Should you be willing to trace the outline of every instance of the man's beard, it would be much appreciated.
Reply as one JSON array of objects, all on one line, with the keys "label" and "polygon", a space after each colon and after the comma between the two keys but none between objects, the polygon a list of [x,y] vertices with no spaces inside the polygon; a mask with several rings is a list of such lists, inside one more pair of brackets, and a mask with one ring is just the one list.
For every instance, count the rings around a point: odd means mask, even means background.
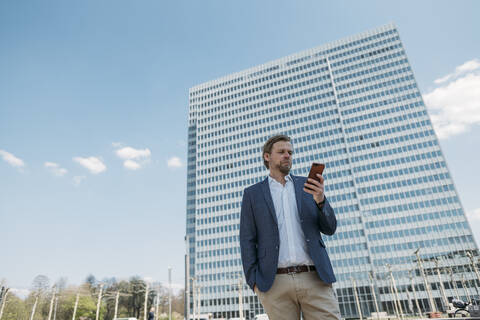
[{"label": "man's beard", "polygon": [[286,165],[280,164],[277,166],[279,170],[282,174],[288,175],[290,171],[291,167],[291,163],[289,163]]}]

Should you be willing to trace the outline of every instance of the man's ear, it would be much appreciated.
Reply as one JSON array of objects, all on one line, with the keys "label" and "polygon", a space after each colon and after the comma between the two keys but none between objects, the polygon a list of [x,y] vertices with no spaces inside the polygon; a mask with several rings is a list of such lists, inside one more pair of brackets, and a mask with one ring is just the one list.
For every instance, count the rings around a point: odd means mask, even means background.
[{"label": "man's ear", "polygon": [[268,162],[269,162],[270,154],[268,153],[264,153],[263,157],[265,161],[266,160]]}]

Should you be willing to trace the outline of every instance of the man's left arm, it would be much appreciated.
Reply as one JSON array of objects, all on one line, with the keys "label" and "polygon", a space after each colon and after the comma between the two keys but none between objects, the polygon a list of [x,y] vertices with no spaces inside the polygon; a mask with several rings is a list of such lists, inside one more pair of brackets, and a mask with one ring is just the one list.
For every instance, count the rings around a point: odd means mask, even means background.
[{"label": "man's left arm", "polygon": [[319,226],[321,232],[327,235],[332,235],[336,232],[337,223],[335,215],[333,209],[330,205],[324,194],[324,178],[320,174],[316,174],[320,181],[308,178],[304,186],[304,191],[312,195],[314,200],[317,205],[318,211],[317,219]]}]

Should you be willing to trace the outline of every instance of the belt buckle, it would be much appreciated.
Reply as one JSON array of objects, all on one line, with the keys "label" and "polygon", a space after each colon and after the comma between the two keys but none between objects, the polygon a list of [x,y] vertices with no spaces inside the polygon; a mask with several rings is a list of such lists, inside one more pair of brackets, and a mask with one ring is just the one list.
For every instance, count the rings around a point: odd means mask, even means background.
[{"label": "belt buckle", "polygon": [[297,266],[293,266],[291,267],[287,267],[287,274],[291,275],[294,274],[298,273],[298,269]]}]

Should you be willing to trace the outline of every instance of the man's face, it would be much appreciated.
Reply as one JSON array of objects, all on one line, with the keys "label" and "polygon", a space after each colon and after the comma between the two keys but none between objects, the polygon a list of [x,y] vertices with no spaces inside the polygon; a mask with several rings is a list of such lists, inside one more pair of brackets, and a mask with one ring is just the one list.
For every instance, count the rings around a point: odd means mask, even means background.
[{"label": "man's face", "polygon": [[268,162],[270,171],[275,171],[277,170],[286,175],[288,174],[291,168],[292,164],[292,158],[293,148],[291,143],[287,141],[279,141],[274,144],[272,148],[271,153],[265,153],[264,157]]}]

